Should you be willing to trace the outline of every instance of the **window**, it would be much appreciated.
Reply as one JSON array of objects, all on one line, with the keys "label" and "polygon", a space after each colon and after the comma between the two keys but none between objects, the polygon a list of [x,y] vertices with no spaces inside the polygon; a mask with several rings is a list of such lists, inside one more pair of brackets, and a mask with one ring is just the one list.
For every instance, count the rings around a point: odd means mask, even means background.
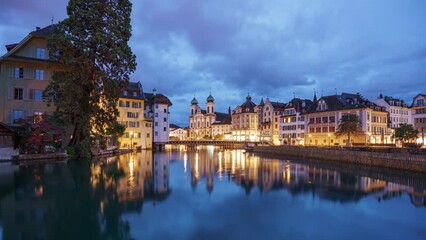
[{"label": "window", "polygon": [[155,104],[155,108],[158,109],[158,104]]},{"label": "window", "polygon": [[35,79],[38,80],[44,80],[44,70],[36,69],[35,72]]},{"label": "window", "polygon": [[41,111],[34,111],[33,115],[35,116],[39,116],[43,115],[43,112]]},{"label": "window", "polygon": [[164,118],[164,122],[167,122],[167,118]]},{"label": "window", "polygon": [[147,133],[147,138],[150,138],[150,133]]},{"label": "window", "polygon": [[155,122],[155,126],[158,126],[158,122]]},{"label": "window", "polygon": [[13,110],[13,122],[15,123],[22,119],[23,115],[23,110]]},{"label": "window", "polygon": [[123,91],[123,96],[127,96],[128,94],[128,92],[127,91]]},{"label": "window", "polygon": [[155,113],[155,117],[158,117],[158,113]]},{"label": "window", "polygon": [[167,109],[164,109],[164,113],[167,113]]},{"label": "window", "polygon": [[37,101],[42,101],[43,99],[43,91],[39,89],[30,89],[29,94],[29,99]]},{"label": "window", "polygon": [[128,101],[127,100],[125,105],[127,108],[130,107],[130,102]]},{"label": "window", "polygon": [[156,136],[158,136],[158,132],[156,130],[155,135]]},{"label": "window", "polygon": [[417,106],[421,106],[425,105],[424,100],[425,99],[417,99],[416,104]]},{"label": "window", "polygon": [[14,99],[18,100],[22,100],[23,98],[23,89],[21,88],[15,88],[14,91]]},{"label": "window", "polygon": [[17,78],[23,78],[24,76],[24,68],[19,67],[15,67],[14,72],[14,77]]},{"label": "window", "polygon": [[46,49],[44,48],[36,48],[36,58],[41,59],[45,59],[46,57]]},{"label": "window", "polygon": [[167,131],[167,128],[165,127],[162,129],[165,131]]},{"label": "window", "polygon": [[137,97],[137,92],[133,92],[133,96],[136,97]]}]

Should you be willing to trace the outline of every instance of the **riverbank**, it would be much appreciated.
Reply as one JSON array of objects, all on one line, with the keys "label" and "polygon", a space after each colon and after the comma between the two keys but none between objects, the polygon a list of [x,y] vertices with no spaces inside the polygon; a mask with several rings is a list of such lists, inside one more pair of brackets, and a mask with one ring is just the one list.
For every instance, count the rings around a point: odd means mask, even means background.
[{"label": "riverbank", "polygon": [[256,146],[252,149],[254,153],[259,153],[274,154],[282,156],[288,156],[318,159],[346,163],[367,165],[369,166],[382,167],[420,172],[426,173],[426,154],[415,154],[408,152],[387,152],[382,150],[380,151],[365,151],[353,149],[339,148],[302,147],[292,146]]}]

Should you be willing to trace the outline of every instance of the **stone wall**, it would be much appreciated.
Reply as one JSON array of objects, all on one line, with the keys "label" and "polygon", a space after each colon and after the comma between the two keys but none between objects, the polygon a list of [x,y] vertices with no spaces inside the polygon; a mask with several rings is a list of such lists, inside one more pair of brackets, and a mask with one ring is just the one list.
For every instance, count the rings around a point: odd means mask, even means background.
[{"label": "stone wall", "polygon": [[313,158],[317,159],[367,165],[372,166],[392,168],[414,171],[426,172],[426,154],[422,153],[418,154],[414,154],[407,152],[387,152],[382,149],[380,151],[354,150],[342,148],[331,148],[309,147],[281,146],[258,146],[253,149],[254,152],[263,153],[269,153],[287,156],[293,156],[305,158]]}]

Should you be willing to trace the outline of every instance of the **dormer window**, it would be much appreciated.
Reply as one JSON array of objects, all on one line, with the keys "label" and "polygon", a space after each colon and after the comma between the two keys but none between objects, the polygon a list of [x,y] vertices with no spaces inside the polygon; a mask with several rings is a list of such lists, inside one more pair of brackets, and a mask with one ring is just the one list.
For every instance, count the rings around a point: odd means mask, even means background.
[{"label": "dormer window", "polygon": [[128,94],[128,92],[127,91],[123,91],[123,96],[127,96]]},{"label": "dormer window", "polygon": [[133,92],[133,96],[136,97],[137,97],[137,92]]}]

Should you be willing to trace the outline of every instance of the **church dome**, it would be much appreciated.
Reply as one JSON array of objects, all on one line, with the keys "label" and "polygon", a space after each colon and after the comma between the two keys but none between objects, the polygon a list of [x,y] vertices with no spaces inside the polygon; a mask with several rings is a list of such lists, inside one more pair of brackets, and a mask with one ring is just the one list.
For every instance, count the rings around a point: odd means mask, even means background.
[{"label": "church dome", "polygon": [[194,97],[191,102],[192,105],[197,105],[198,103],[198,102],[195,97]]},{"label": "church dome", "polygon": [[214,99],[212,95],[210,94],[207,98],[207,102],[214,102]]}]

